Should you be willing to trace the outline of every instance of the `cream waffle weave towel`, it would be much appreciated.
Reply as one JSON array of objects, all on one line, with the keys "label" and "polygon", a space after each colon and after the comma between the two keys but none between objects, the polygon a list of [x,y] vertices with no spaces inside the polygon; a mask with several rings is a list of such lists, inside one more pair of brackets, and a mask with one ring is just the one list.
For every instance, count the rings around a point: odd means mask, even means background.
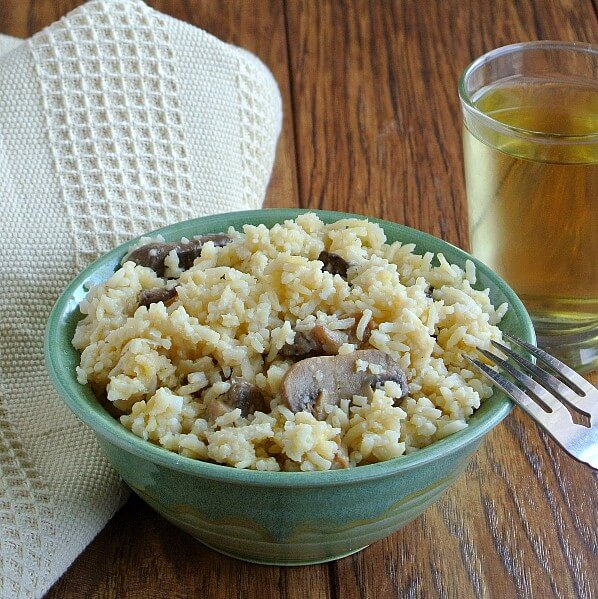
[{"label": "cream waffle weave towel", "polygon": [[0,167],[0,598],[42,596],[107,522],[127,496],[119,480],[99,452],[91,433],[74,419],[55,394],[45,372],[42,353],[43,331],[51,306],[68,281],[94,258],[127,239],[165,224],[210,213],[261,207],[281,124],[281,103],[278,89],[269,71],[251,54],[222,42],[200,30],[161,14],[137,0],[93,0],[25,42],[2,36],[0,43]]}]

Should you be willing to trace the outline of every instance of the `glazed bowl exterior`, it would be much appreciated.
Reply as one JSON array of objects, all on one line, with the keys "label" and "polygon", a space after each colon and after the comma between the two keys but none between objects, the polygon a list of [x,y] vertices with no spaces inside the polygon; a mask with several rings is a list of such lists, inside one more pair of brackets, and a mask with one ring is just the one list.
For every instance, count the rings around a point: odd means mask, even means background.
[{"label": "glazed bowl exterior", "polygon": [[[92,429],[102,450],[127,484],[153,508],[171,522],[214,549],[237,558],[264,564],[293,565],[317,563],[336,559],[357,551],[397,530],[415,518],[434,502],[463,471],[486,434],[509,414],[513,404],[498,391],[472,415],[467,428],[414,453],[385,462],[343,470],[303,473],[250,471],[199,461],[173,453],[141,439],[126,429],[101,406],[89,387],[78,384],[75,370],[80,356],[70,343],[80,316],[78,306],[89,287],[107,280],[116,269],[133,240],[101,257],[72,281],[59,298],[50,316],[46,332],[45,353],[48,370],[59,394],[73,413]],[[478,276],[477,288],[489,288],[491,301],[496,305],[506,301],[510,307],[500,325],[501,329],[531,342],[535,341],[534,331],[526,310],[509,286],[488,268],[458,248],[427,234],[395,223],[369,218],[382,226],[389,240],[416,244],[416,252],[442,252],[449,262],[463,266],[468,258],[476,264]],[[219,214],[178,223],[155,231],[169,241],[200,234],[225,231],[229,226],[240,228],[245,224],[264,224],[268,227],[301,214],[307,210],[276,209]],[[366,218],[353,214],[312,210],[325,222],[351,217]]]}]

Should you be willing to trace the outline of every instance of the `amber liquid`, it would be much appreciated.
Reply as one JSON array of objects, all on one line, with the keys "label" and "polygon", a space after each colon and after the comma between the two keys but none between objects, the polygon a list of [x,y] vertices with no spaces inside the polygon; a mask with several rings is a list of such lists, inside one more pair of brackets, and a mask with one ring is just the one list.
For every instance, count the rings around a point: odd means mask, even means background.
[{"label": "amber liquid", "polygon": [[[549,327],[598,325],[598,142],[595,137],[598,133],[598,85],[521,79],[502,82],[485,90],[474,101],[480,111],[503,123],[531,133],[519,135],[465,119],[464,144],[471,252],[506,279],[519,295],[534,318],[535,324],[542,323]],[[548,135],[541,144],[531,131]]]}]

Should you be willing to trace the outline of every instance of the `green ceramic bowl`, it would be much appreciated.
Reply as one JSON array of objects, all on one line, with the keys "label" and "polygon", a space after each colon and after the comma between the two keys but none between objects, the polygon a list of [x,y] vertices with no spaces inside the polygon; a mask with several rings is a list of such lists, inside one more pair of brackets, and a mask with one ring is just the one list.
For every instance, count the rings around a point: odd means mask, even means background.
[{"label": "green ceramic bowl", "polygon": [[[45,357],[53,383],[68,407],[93,430],[103,451],[128,485],[153,508],[174,524],[214,549],[237,558],[265,564],[290,565],[312,564],[340,558],[357,551],[397,530],[421,514],[463,471],[485,435],[510,413],[512,405],[505,396],[497,392],[473,415],[468,428],[415,453],[382,463],[345,470],[307,473],[277,473],[242,470],[183,457],[145,441],[129,432],[100,405],[89,388],[77,384],[75,370],[79,357],[71,342],[79,315],[78,306],[89,286],[105,281],[115,271],[129,244],[125,244],[105,255],[82,272],[60,296],[49,318],[45,341]],[[479,288],[490,288],[491,299],[495,305],[508,301],[510,309],[500,325],[502,329],[531,342],[535,340],[532,324],[522,304],[507,284],[485,266],[454,246],[429,235],[398,224],[372,219],[383,227],[389,240],[416,243],[418,252],[442,252],[450,262],[463,266],[467,258],[476,262]],[[272,225],[297,216],[302,210],[260,210],[216,215],[179,223],[156,231],[168,240],[224,230],[231,225],[238,229],[245,223]],[[334,212],[316,211],[321,219],[327,222],[357,215]]]}]

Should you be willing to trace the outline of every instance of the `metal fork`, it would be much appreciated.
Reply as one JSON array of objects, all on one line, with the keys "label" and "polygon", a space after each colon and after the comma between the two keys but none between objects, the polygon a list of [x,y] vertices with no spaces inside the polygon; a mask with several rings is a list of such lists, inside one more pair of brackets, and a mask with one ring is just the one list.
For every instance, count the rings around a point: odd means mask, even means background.
[{"label": "metal fork", "polygon": [[[570,455],[593,468],[598,470],[598,389],[573,370],[546,352],[520,339],[505,333],[505,337],[523,348],[560,377],[559,379],[546,369],[540,367],[505,345],[496,341],[491,343],[529,374],[494,353],[478,348],[482,354],[520,383],[524,391],[494,369],[478,360],[463,356],[484,374],[545,429],[548,434]],[[564,403],[587,415],[591,421],[589,427],[574,423],[571,414]]]}]

